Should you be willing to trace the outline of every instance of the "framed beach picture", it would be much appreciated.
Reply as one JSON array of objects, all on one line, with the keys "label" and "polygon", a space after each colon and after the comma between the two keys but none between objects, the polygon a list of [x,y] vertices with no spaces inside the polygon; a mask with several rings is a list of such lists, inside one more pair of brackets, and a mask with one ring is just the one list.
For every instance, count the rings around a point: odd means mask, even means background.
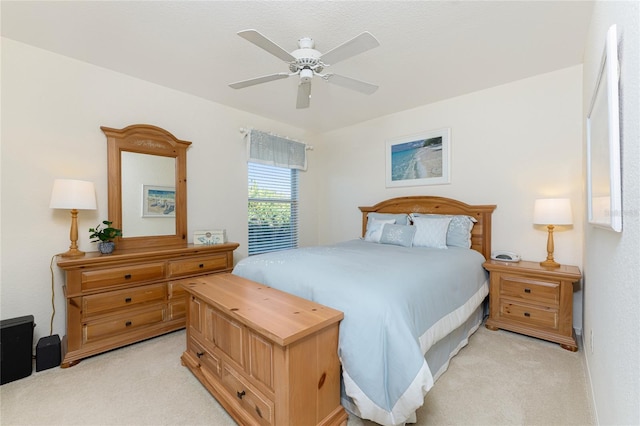
[{"label": "framed beach picture", "polygon": [[450,183],[450,129],[446,128],[417,134],[386,141],[386,187],[392,187],[427,185],[446,184]]},{"label": "framed beach picture", "polygon": [[142,217],[175,217],[175,187],[170,187],[147,185],[143,185],[142,196]]}]

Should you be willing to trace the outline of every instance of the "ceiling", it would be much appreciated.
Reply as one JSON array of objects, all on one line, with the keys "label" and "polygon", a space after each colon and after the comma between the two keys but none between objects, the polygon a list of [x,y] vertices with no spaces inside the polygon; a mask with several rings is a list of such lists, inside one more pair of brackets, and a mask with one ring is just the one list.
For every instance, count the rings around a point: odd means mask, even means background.
[{"label": "ceiling", "polygon": [[[419,106],[582,63],[583,53],[593,2],[573,1],[180,1],[4,1],[0,2],[2,36],[232,107],[315,132],[324,132]],[[289,78],[237,90],[228,87],[228,83],[288,70],[287,64],[235,34],[244,29],[256,29],[289,52],[297,48],[297,39],[312,36],[319,51],[325,52],[367,30],[380,41],[380,46],[334,65],[331,72],[377,84],[380,88],[372,95],[366,95],[313,78],[310,109],[295,109],[298,78]]]}]

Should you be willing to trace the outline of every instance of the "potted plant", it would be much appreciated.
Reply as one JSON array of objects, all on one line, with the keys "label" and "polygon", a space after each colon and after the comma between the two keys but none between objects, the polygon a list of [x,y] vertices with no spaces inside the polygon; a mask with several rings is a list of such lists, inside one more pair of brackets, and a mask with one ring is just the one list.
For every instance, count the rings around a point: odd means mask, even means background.
[{"label": "potted plant", "polygon": [[98,242],[98,249],[103,254],[108,254],[112,253],[115,247],[115,243],[113,240],[117,237],[122,236],[122,231],[119,229],[111,227],[112,222],[106,220],[94,228],[89,228],[91,242]]}]

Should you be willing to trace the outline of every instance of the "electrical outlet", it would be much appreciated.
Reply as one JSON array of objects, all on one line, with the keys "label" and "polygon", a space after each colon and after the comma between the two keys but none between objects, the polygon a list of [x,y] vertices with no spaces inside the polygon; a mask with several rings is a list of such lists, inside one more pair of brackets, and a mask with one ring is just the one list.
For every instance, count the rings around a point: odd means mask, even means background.
[{"label": "electrical outlet", "polygon": [[594,353],[594,340],[593,329],[590,330],[589,343],[591,355],[592,354]]}]

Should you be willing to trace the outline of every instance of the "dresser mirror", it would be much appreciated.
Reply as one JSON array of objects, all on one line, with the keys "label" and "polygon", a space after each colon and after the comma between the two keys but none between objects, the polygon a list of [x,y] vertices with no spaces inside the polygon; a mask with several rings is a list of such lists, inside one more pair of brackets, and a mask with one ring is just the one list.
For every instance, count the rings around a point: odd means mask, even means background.
[{"label": "dresser mirror", "polygon": [[165,130],[154,126],[141,124],[129,126],[123,129],[100,127],[107,137],[108,151],[108,202],[109,220],[113,222],[112,226],[123,230],[123,235],[117,242],[117,249],[127,249],[181,246],[187,246],[186,166],[186,151],[191,142],[179,140]]}]

